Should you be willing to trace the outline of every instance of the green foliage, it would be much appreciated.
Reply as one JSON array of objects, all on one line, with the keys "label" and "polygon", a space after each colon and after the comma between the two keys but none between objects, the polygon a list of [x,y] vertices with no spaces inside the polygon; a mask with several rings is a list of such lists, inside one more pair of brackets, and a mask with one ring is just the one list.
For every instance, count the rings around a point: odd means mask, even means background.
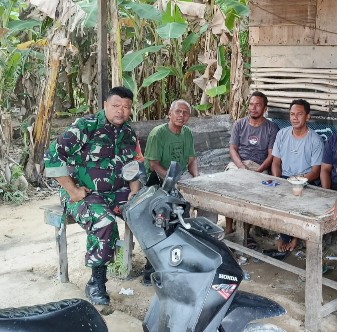
[{"label": "green foliage", "polygon": [[[21,204],[28,199],[27,193],[17,190],[12,192],[8,191],[4,192],[3,197],[4,202],[8,203],[12,203],[16,205],[20,205]],[[1,187],[0,189],[0,196],[1,194]]]},{"label": "green foliage", "polygon": [[151,84],[155,82],[163,79],[169,75],[173,73],[172,72],[171,68],[166,67],[162,67],[158,69],[159,70],[145,79],[144,80],[141,87],[147,87],[151,85]]},{"label": "green foliage", "polygon": [[168,23],[156,29],[156,31],[161,38],[164,39],[175,39],[180,37],[185,33],[187,28],[187,24],[183,23],[178,23],[174,22],[172,23]]},{"label": "green foliage", "polygon": [[247,4],[248,0],[215,0],[215,2],[226,16],[226,27],[231,31],[232,31],[234,26],[235,18],[245,17],[249,15],[249,8]]},{"label": "green foliage", "polygon": [[160,51],[159,50],[164,47],[164,45],[160,45],[158,46],[151,46],[125,55],[122,60],[122,67],[123,71],[131,71],[135,69],[136,67],[142,63],[144,59],[144,55],[148,53]]},{"label": "green foliage", "polygon": [[11,30],[7,33],[7,37],[14,35],[23,31],[30,31],[36,34],[36,31],[33,29],[36,27],[40,27],[41,23],[41,21],[34,20],[33,19],[29,19],[24,21],[20,20],[10,21],[8,24],[8,28]]},{"label": "green foliage", "polygon": [[89,110],[89,106],[87,105],[82,105],[77,108],[71,108],[69,109],[65,112],[55,112],[55,114],[59,117],[65,117],[80,116],[84,115]]},{"label": "green foliage", "polygon": [[83,25],[87,28],[95,28],[97,21],[98,10],[97,5],[97,0],[84,0],[82,1],[78,1],[77,3],[82,9],[82,10],[86,12],[86,16],[84,20]]},{"label": "green foliage", "polygon": [[113,276],[122,277],[120,278],[126,277],[127,273],[127,269],[123,263],[123,249],[121,248],[119,248],[117,255],[114,262],[110,263],[107,268],[109,275]]},{"label": "green foliage", "polygon": [[197,110],[201,112],[205,112],[205,111],[210,109],[214,106],[212,104],[208,103],[207,104],[197,105],[193,105],[192,107]]},{"label": "green foliage", "polygon": [[185,24],[186,22],[185,18],[184,18],[179,9],[174,3],[174,6],[172,10],[172,4],[170,0],[167,4],[167,6],[166,10],[163,14],[162,17],[162,21],[161,23],[165,25],[165,24],[172,23],[178,23]]},{"label": "green foliage", "polygon": [[198,65],[194,65],[188,68],[187,71],[188,72],[192,72],[197,71],[201,73],[205,73],[204,72],[207,66],[204,64],[196,64]]},{"label": "green foliage", "polygon": [[188,53],[186,52],[190,51],[191,47],[196,44],[203,33],[207,31],[208,25],[207,23],[200,28],[199,32],[195,32],[193,31],[189,33],[187,37],[183,40],[182,45],[182,52],[184,53]]},{"label": "green foliage", "polygon": [[[174,99],[184,97],[192,100],[196,97],[184,95],[191,89],[192,79],[205,73],[206,64],[197,63],[199,57],[193,57],[193,53],[198,52],[197,45],[202,46],[202,36],[208,29],[209,25],[208,21],[201,27],[186,20],[176,3],[168,0],[165,10],[161,13],[151,8],[147,2],[134,2],[124,0],[119,6],[121,18],[127,16],[130,20],[124,29],[125,37],[131,42],[127,44],[135,51],[124,56],[122,60],[123,83],[134,91],[136,99],[143,98],[139,105],[148,100],[158,99],[159,109],[163,105],[169,105]],[[211,98],[221,98],[230,92],[230,63],[227,59],[230,55],[230,50],[221,45],[218,49],[218,57],[222,70],[222,75],[217,87],[207,90],[206,94]],[[247,16],[249,12],[246,0],[215,0],[226,17],[226,25],[229,30],[233,29],[235,19]],[[155,51],[150,54],[145,52],[149,44],[155,46],[164,44],[165,48]],[[139,106],[135,105],[134,117],[142,113]],[[151,92],[150,87],[154,91],[161,91],[161,95],[149,96]],[[199,105],[201,112],[204,105]],[[151,106],[147,110],[150,112]],[[126,70],[129,74],[125,74]]]},{"label": "green foliage", "polygon": [[[27,193],[24,191],[20,191],[18,190],[10,184],[7,183],[3,175],[0,172],[0,199],[7,203],[12,203],[18,205],[22,204],[24,201],[28,199]],[[15,175],[15,176],[19,177],[23,173],[21,168],[21,171],[19,166],[18,169],[14,171]],[[13,173],[12,176],[13,178]]]},{"label": "green foliage", "polygon": [[15,88],[17,82],[22,72],[21,52],[20,52],[15,49],[8,47],[3,55],[2,61],[3,65],[2,69],[0,69],[0,105],[4,109],[10,109],[10,102],[11,96]]},{"label": "green foliage", "polygon": [[244,75],[248,78],[250,77],[250,73],[251,65],[250,66],[251,60],[251,55],[249,41],[249,34],[248,21],[246,25],[243,29],[242,28],[239,35],[241,52],[243,57],[244,65]]},{"label": "green foliage", "polygon": [[198,33],[192,32],[184,39],[184,41],[182,43],[182,49],[183,53],[187,53],[191,48],[198,40],[200,36]]},{"label": "green foliage", "polygon": [[206,90],[206,94],[211,97],[215,97],[229,92],[228,87],[225,85],[222,85],[212,88]]},{"label": "green foliage", "polygon": [[144,104],[140,106],[140,110],[143,110],[149,107],[155,103],[156,101],[156,99],[154,100],[149,101]]},{"label": "green foliage", "polygon": [[123,80],[123,85],[128,88],[132,91],[135,91],[136,87],[136,83],[133,77],[128,74],[127,72],[123,72],[122,76]]},{"label": "green foliage", "polygon": [[120,7],[124,6],[124,8],[130,8],[139,18],[149,20],[160,21],[162,17],[162,13],[152,5],[143,3],[139,3],[131,2],[127,1],[127,2],[122,3],[119,5]]},{"label": "green foliage", "polygon": [[[44,56],[41,58],[39,52],[31,52],[27,50],[20,50],[15,47],[22,41],[29,41],[29,38],[36,38],[40,32],[41,22],[33,19],[19,20],[19,12],[26,8],[28,4],[23,0],[2,0],[0,4],[0,21],[3,28],[7,28],[7,33],[0,40],[0,107],[5,110],[9,110],[13,108],[13,103],[18,103],[18,99],[14,92],[18,84],[22,82],[22,77],[28,72],[32,77],[35,72],[38,76],[39,69],[33,64],[36,63],[43,66]],[[24,91],[21,91],[21,98],[24,94]],[[34,60],[34,56],[37,56],[37,61]]]},{"label": "green foliage", "polygon": [[13,180],[17,179],[21,176],[24,175],[23,167],[20,165],[13,165],[11,169],[11,180]]},{"label": "green foliage", "polygon": [[[210,6],[208,2],[205,17],[206,23],[200,26],[200,22],[185,19],[175,1],[170,0],[163,12],[154,6],[154,0],[117,0],[118,12],[120,20],[119,31],[122,42],[122,70],[123,84],[134,92],[135,98],[133,120],[157,118],[163,117],[169,104],[176,98],[185,98],[197,105],[203,91],[194,88],[193,79],[205,73],[206,65],[198,62],[205,46],[204,34],[208,31],[208,40],[216,40],[219,36],[209,34],[209,24],[212,20]],[[37,78],[36,87],[46,73],[44,53],[37,48],[21,51],[15,48],[18,43],[44,38],[58,23],[47,17],[42,22],[30,19],[20,21],[19,14],[26,6],[26,0],[0,0],[0,16],[3,27],[10,29],[5,38],[1,38],[0,59],[0,107],[9,109],[13,107],[16,90],[26,76]],[[97,35],[95,29],[97,21],[97,0],[82,0],[76,2],[86,13],[84,20],[78,24],[77,33],[70,33],[69,37],[72,43],[79,51],[76,55],[66,54],[63,59],[62,70],[67,72],[67,78],[57,84],[58,109],[58,115],[65,116],[82,115],[90,108],[86,105],[90,89],[83,83],[81,70],[91,56],[96,55]],[[216,56],[217,42],[208,45],[213,57],[217,57],[222,68],[222,76],[216,88],[210,89],[206,93],[212,98],[222,98],[229,92],[230,56],[230,48],[220,47]],[[245,17],[249,14],[247,0],[215,0],[225,15],[227,28],[232,30],[235,19]],[[243,48],[246,72],[250,72],[248,59],[249,47]],[[21,90],[21,96],[31,104],[34,97]],[[246,34],[240,35],[241,45],[248,45],[248,29]]]}]

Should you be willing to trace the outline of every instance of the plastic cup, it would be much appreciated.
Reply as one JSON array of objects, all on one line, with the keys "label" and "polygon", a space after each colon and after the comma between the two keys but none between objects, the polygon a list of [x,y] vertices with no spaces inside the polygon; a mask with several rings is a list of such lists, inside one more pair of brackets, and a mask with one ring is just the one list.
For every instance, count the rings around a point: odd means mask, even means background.
[{"label": "plastic cup", "polygon": [[293,195],[297,196],[301,196],[303,191],[303,185],[302,183],[300,184],[292,184],[292,191]]}]

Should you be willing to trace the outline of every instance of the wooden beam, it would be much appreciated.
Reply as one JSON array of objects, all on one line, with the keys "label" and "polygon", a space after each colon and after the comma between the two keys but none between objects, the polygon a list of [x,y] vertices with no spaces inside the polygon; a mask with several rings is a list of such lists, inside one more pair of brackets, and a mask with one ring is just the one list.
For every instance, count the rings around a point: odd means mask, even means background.
[{"label": "wooden beam", "polygon": [[289,90],[291,91],[294,90],[299,90],[306,91],[311,90],[315,93],[315,97],[317,92],[317,91],[329,93],[327,94],[336,94],[337,92],[337,88],[327,87],[323,85],[308,83],[296,83],[284,84],[279,82],[276,84],[266,84],[262,81],[258,82],[256,81],[255,83],[251,84],[251,88],[253,89],[280,90],[284,91]]},{"label": "wooden beam", "polygon": [[98,108],[101,109],[103,108],[103,102],[106,98],[109,86],[108,81],[107,51],[107,13],[108,15],[107,6],[107,0],[97,0],[98,8],[98,21],[97,25],[98,43],[97,51],[98,63]]},{"label": "wooden beam", "polygon": [[336,311],[337,311],[337,299],[334,300],[322,306],[321,311],[321,317],[323,318]]},{"label": "wooden beam", "polygon": [[335,75],[337,74],[337,70],[335,69],[328,68],[328,69],[319,68],[315,68],[289,67],[270,67],[264,66],[261,68],[251,68],[252,73],[264,73],[266,74],[273,73],[272,77],[273,76],[277,74],[282,74],[283,76],[285,72],[296,74],[294,73],[304,74],[302,73],[320,74],[324,74],[325,76],[330,74]]},{"label": "wooden beam", "polygon": [[291,68],[295,67],[300,68],[315,68],[319,69],[324,68],[337,68],[337,46],[310,46],[306,45],[290,46],[256,46],[252,45],[251,50],[251,64],[252,68],[265,67]]}]

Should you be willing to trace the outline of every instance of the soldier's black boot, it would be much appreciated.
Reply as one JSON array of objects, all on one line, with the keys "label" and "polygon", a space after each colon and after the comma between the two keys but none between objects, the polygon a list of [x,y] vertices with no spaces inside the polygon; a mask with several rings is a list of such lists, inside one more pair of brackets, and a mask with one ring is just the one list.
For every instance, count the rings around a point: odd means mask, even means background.
[{"label": "soldier's black boot", "polygon": [[86,296],[88,299],[92,304],[101,305],[108,305],[110,302],[110,298],[106,290],[106,288],[105,284],[107,280],[106,276],[107,266],[99,266],[97,267],[93,267],[92,270],[92,275],[86,286],[85,291]]},{"label": "soldier's black boot", "polygon": [[155,272],[153,267],[151,263],[149,262],[147,258],[146,259],[146,264],[144,269],[143,280],[143,284],[146,286],[150,286],[151,284],[151,275],[154,271]]}]

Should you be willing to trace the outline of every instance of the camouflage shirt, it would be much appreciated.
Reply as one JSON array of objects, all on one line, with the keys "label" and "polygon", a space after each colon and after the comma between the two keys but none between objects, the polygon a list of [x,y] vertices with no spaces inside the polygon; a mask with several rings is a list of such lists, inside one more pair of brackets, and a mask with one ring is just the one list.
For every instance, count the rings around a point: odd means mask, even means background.
[{"label": "camouflage shirt", "polygon": [[46,176],[50,177],[71,176],[79,186],[85,186],[91,190],[100,192],[115,191],[129,185],[121,178],[121,168],[128,162],[134,159],[136,155],[136,134],[129,124],[125,123],[119,128],[108,122],[103,109],[94,115],[77,119],[56,141],[52,142],[45,154],[45,160]]}]

